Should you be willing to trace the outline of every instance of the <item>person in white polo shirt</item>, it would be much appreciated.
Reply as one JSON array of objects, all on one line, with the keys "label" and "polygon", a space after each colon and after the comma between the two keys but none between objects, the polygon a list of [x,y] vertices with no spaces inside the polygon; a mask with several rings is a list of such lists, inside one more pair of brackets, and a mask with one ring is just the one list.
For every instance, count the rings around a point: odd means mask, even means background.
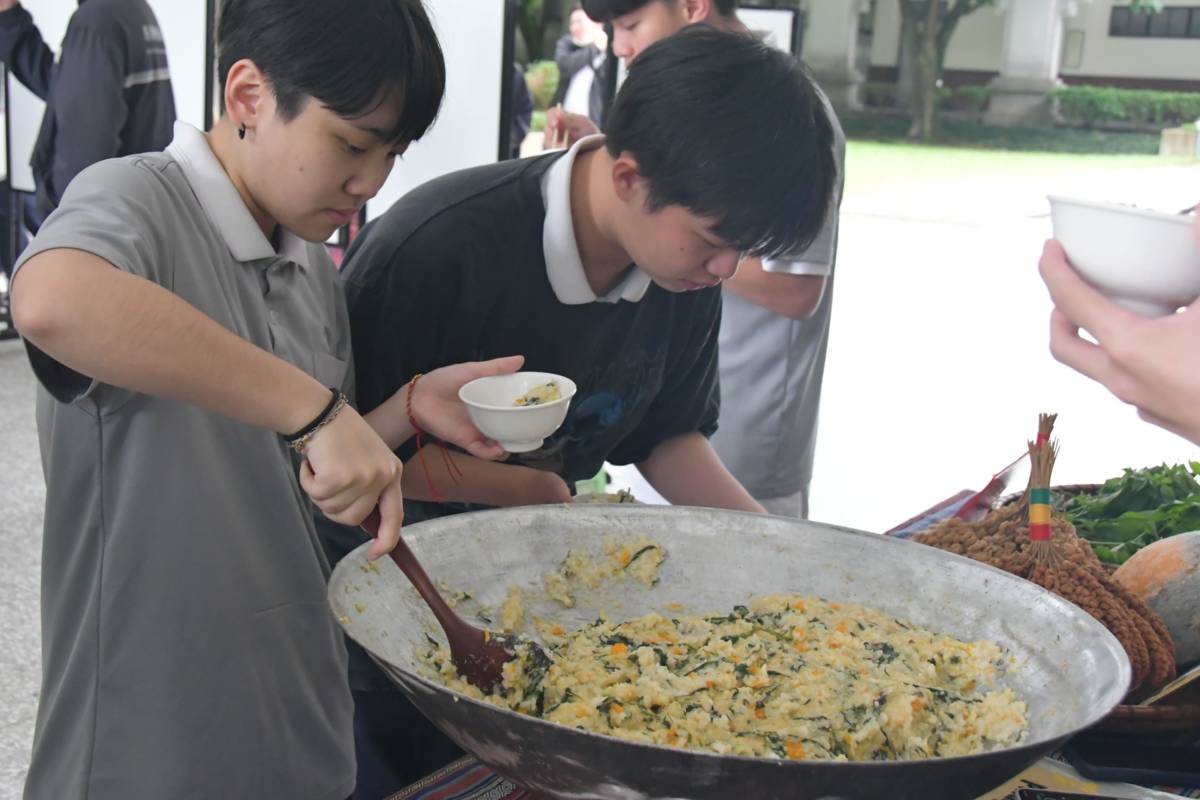
[{"label": "person in white polo shirt", "polygon": [[[181,123],[167,151],[101,162],[79,173],[16,267],[12,311],[39,381],[38,424],[47,486],[42,577],[43,676],[26,800],[277,797],[344,800],[355,786],[352,717],[343,640],[324,598],[329,567],[313,528],[312,507],[354,526],[378,505],[383,520],[373,555],[395,547],[402,517],[401,464],[391,450],[413,434],[401,390],[365,419],[345,402],[352,380],[347,308],[324,241],[380,189],[397,155],[424,133],[439,109],[446,74],[440,47],[420,0],[226,0],[217,39],[224,114],[208,135]],[[416,423],[486,459],[502,453],[470,426],[456,391],[468,379],[518,367],[516,358],[448,368],[424,377],[411,400]]]},{"label": "person in white polo shirt", "polygon": [[[831,105],[817,89],[834,129],[833,153],[838,169],[835,195],[817,237],[806,248],[767,259],[747,258],[734,278],[725,283],[720,345],[720,378],[723,400],[720,427],[711,442],[725,465],[769,513],[806,518],[814,459],[821,388],[830,327],[833,278],[845,157],[845,137]],[[703,23],[722,30],[747,31],[736,12],[736,0],[582,0],[582,6],[594,20],[612,24],[614,55],[634,63],[644,49],[692,24]],[[555,141],[565,133],[570,142],[595,130],[588,119],[553,108],[547,115],[546,140]],[[811,222],[797,219],[798,226]]]}]

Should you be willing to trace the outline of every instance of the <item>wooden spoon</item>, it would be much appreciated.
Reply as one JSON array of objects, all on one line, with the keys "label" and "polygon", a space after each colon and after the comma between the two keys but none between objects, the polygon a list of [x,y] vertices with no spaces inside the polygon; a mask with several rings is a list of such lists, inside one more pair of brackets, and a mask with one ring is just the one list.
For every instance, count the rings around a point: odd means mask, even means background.
[{"label": "wooden spoon", "polygon": [[[488,631],[469,624],[446,603],[402,537],[389,555],[413,585],[432,611],[447,637],[452,662],[462,677],[486,693],[491,692],[502,676],[503,665],[517,657],[519,648],[528,648],[528,672],[543,672],[550,662],[549,658],[537,643],[526,638]],[[360,526],[374,537],[378,535],[380,512],[376,508]]]}]

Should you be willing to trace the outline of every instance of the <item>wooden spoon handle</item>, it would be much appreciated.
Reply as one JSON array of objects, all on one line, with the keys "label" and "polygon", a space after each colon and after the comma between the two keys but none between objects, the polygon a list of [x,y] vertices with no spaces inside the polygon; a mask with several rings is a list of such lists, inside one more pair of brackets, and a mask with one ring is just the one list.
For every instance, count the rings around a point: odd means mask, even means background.
[{"label": "wooden spoon handle", "polygon": [[[397,545],[388,555],[406,576],[427,604],[449,638],[454,638],[455,632],[461,631],[465,624],[461,618],[450,608],[401,536],[398,540]],[[381,518],[379,509],[375,507],[360,526],[373,537],[377,537]]]}]

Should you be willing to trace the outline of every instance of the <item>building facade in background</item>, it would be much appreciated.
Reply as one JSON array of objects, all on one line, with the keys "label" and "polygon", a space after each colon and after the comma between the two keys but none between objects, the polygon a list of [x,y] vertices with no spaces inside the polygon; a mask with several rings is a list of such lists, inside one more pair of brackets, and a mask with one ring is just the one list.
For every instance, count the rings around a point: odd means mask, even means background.
[{"label": "building facade in background", "polygon": [[[949,86],[984,85],[991,87],[992,99],[987,116],[998,123],[1019,121],[1043,108],[1047,91],[1062,84],[1084,84],[1130,88],[1200,92],[1200,4],[1166,3],[1158,14],[1132,11],[1127,0],[997,0],[996,4],[971,13],[960,22],[947,50],[944,79]],[[899,0],[807,0],[803,56],[840,108],[860,107],[863,83],[897,83],[903,70]]]}]

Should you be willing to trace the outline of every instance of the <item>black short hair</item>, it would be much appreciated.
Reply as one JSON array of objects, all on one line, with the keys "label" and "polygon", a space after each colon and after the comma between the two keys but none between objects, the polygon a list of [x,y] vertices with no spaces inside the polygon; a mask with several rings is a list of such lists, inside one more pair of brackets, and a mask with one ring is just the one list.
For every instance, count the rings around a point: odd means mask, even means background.
[{"label": "black short hair", "polygon": [[[635,11],[653,2],[662,2],[673,7],[678,0],[581,0],[580,4],[593,20],[599,22],[608,22],[615,18]],[[736,9],[736,0],[713,0],[713,5],[719,14],[726,17],[734,16]]]},{"label": "black short hair", "polygon": [[747,34],[722,32],[705,25],[693,25],[646,48],[633,63],[611,110],[606,127],[608,151],[614,158],[627,151],[635,158],[648,184],[651,210],[677,204],[698,215],[718,220],[712,231],[741,251],[768,258],[801,252],[818,235],[830,205],[837,169],[834,153],[834,134],[826,103],[797,60]]},{"label": "black short hair", "polygon": [[371,113],[390,97],[400,98],[403,110],[387,141],[411,142],[421,138],[436,118],[445,89],[446,70],[441,46],[421,0],[223,0],[217,37],[218,73],[222,88],[234,63],[245,58],[253,61],[268,79],[276,95],[280,113],[286,121],[296,117],[309,97],[346,119]]}]

